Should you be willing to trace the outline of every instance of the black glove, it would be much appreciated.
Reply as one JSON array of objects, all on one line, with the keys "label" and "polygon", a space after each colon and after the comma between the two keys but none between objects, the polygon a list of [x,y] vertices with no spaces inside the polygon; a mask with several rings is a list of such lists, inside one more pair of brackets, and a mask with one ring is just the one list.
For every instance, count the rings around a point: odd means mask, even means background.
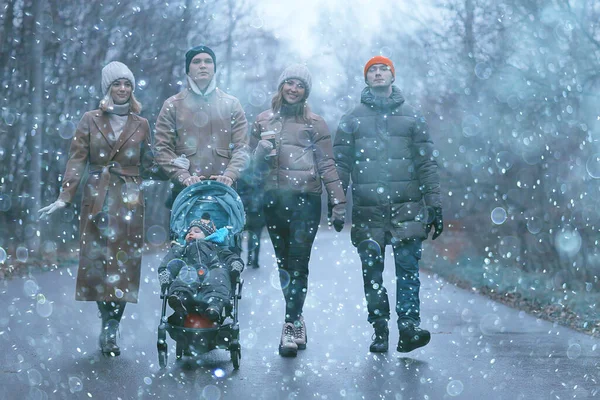
[{"label": "black glove", "polygon": [[346,206],[345,202],[340,204],[337,204],[332,207],[331,216],[332,225],[337,232],[340,232],[343,228],[345,221]]},{"label": "black glove", "polygon": [[441,207],[430,207],[429,210],[429,214],[428,223],[426,228],[426,232],[427,236],[428,236],[433,226],[434,228],[434,232],[432,238],[434,241],[443,231],[443,220],[442,211]]},{"label": "black glove", "polygon": [[244,267],[243,263],[237,260],[236,260],[231,263],[231,275],[234,280],[238,277],[239,277],[244,268]]},{"label": "black glove", "polygon": [[171,283],[171,277],[169,272],[170,271],[164,270],[160,272],[158,276],[160,285],[161,285],[161,292],[164,293],[166,292]]}]

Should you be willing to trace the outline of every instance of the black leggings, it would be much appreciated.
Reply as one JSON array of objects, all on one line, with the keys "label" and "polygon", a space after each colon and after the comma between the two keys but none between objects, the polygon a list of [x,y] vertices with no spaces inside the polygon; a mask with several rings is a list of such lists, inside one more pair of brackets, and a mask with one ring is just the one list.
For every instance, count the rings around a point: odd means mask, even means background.
[{"label": "black leggings", "polygon": [[265,193],[264,212],[268,231],[275,250],[279,271],[280,282],[286,304],[285,322],[295,322],[300,318],[307,293],[310,254],[320,221],[321,207],[321,196],[316,194],[304,194],[276,190]]}]

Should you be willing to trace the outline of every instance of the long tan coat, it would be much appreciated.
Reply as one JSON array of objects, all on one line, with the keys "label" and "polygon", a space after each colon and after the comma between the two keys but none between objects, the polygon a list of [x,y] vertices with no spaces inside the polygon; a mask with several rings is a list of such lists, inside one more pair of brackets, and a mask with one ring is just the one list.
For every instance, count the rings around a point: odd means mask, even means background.
[{"label": "long tan coat", "polygon": [[[84,180],[80,227],[80,255],[75,299],[83,301],[114,301],[137,302],[141,270],[141,260],[144,231],[144,202],[141,173],[144,168],[150,169],[152,161],[149,124],[147,120],[131,113],[119,138],[115,140],[108,116],[99,109],[84,114],[73,137],[59,200],[71,203],[80,184]],[[85,171],[89,174],[84,181]]]},{"label": "long tan coat", "polygon": [[[247,168],[249,162],[247,121],[242,107],[238,99],[225,93],[217,88],[208,95],[204,96],[195,93],[189,88],[166,100],[157,119],[155,137],[155,154],[156,160],[175,184],[179,185],[192,174],[208,178],[212,175],[225,175],[235,181],[239,178],[242,171]],[[171,164],[171,160],[185,153],[191,164],[189,170],[180,169]]]}]

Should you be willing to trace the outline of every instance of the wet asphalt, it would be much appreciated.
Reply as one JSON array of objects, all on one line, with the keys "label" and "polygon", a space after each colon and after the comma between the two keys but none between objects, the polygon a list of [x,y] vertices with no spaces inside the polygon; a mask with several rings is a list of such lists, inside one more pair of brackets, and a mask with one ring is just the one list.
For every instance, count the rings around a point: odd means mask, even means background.
[{"label": "wet asphalt", "polygon": [[[139,304],[127,305],[121,327],[121,356],[112,358],[100,355],[97,342],[100,324],[94,302],[74,302],[76,265],[0,282],[0,399],[7,399],[395,399],[543,399],[600,398],[600,340],[536,318],[473,293],[457,288],[425,270],[421,274],[422,327],[433,332],[430,345],[409,353],[398,353],[395,349],[398,337],[395,321],[390,321],[390,350],[382,355],[368,352],[372,329],[367,322],[359,259],[349,240],[349,231],[337,233],[323,226],[318,234],[310,265],[309,292],[304,310],[308,333],[308,346],[294,358],[282,358],[277,354],[284,309],[271,244],[265,243],[261,251],[261,268],[243,271],[244,284],[239,312],[242,357],[239,370],[234,370],[227,350],[218,349],[199,356],[175,360],[175,342],[168,338],[169,359],[166,369],[159,368],[156,346],[161,303],[156,271],[163,253],[151,248],[145,255]],[[394,289],[393,260],[388,247],[385,278],[387,289]],[[394,290],[390,290],[392,305],[395,298]]]}]

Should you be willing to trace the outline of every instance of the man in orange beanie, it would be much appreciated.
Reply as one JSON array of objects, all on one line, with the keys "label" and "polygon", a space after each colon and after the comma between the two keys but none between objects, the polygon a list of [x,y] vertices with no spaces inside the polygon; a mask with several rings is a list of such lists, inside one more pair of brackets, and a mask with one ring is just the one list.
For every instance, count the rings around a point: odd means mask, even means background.
[{"label": "man in orange beanie", "polygon": [[345,192],[352,179],[353,191],[353,206],[351,238],[361,258],[365,293],[368,311],[368,320],[374,327],[374,339],[370,346],[370,352],[386,352],[388,347],[390,308],[386,289],[383,284],[385,245],[391,245],[393,249],[396,274],[396,312],[398,316],[399,339],[397,351],[408,352],[426,345],[430,340],[430,332],[420,328],[419,276],[418,263],[421,257],[421,245],[434,227],[433,240],[442,233],[443,225],[439,179],[433,146],[425,120],[416,108],[406,103],[400,89],[393,85],[396,71],[391,60],[380,55],[370,59],[363,68],[366,86],[362,93],[361,103],[342,118],[334,140],[334,151],[338,173]]}]

